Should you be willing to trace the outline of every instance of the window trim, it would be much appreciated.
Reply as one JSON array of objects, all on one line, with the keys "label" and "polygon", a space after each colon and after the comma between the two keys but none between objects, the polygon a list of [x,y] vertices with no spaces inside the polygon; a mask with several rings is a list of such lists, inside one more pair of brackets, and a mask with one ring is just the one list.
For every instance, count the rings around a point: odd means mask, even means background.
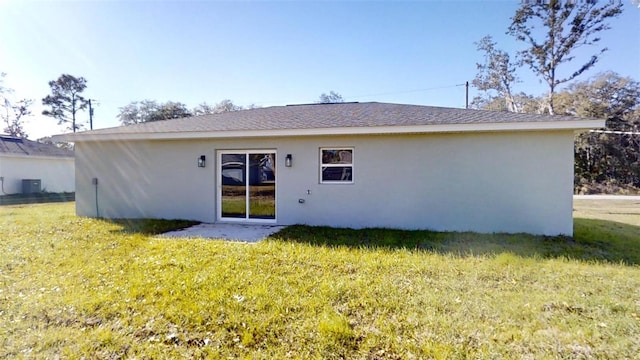
[{"label": "window trim", "polygon": [[[343,146],[334,146],[330,147],[319,147],[319,184],[354,184],[355,152],[355,147]],[[351,164],[327,164],[323,163],[323,151],[327,150],[331,150],[342,151],[347,150],[351,152]],[[351,168],[351,180],[323,180],[323,168],[327,168],[330,167],[347,167]]]}]

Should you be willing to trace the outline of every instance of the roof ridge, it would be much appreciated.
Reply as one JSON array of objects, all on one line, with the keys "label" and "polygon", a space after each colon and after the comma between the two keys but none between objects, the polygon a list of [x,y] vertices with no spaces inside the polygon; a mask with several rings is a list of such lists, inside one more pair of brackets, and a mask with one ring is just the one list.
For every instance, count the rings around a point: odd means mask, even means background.
[{"label": "roof ridge", "polygon": [[292,104],[287,104],[284,106],[290,107],[299,106],[318,105],[334,105],[353,104],[358,104],[361,102],[355,101],[353,102],[338,102],[318,103],[312,103]]}]

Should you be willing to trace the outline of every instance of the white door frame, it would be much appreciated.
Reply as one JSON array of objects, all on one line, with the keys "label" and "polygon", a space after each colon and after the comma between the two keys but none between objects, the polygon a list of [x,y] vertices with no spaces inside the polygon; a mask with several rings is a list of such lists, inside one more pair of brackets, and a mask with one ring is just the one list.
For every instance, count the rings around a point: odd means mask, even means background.
[{"label": "white door frame", "polygon": [[[219,222],[233,222],[254,223],[277,224],[277,209],[278,179],[279,175],[278,166],[278,157],[276,149],[235,149],[233,150],[216,150],[216,184],[217,188],[216,205],[217,211],[216,220]],[[249,154],[270,153],[275,154],[275,164],[273,164],[275,170],[274,207],[275,219],[269,219],[249,218],[249,201],[250,197],[249,168]],[[246,212],[245,218],[226,218],[222,216],[222,154],[242,154],[247,155],[245,164],[246,200],[245,208]]]}]

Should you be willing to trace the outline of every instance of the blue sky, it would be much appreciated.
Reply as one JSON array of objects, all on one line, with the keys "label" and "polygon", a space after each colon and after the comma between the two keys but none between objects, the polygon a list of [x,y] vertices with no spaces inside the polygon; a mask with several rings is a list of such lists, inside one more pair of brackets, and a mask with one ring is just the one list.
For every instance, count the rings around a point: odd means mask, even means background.
[{"label": "blue sky", "polygon": [[[473,43],[487,34],[493,35],[503,49],[513,52],[523,47],[504,34],[519,3],[515,1],[316,2],[118,1],[26,1],[0,0],[0,72],[7,73],[5,85],[15,90],[15,97],[36,99],[35,116],[28,119],[27,130],[32,139],[62,132],[53,119],[41,115],[41,99],[50,93],[47,82],[67,73],[88,79],[87,96],[98,101],[94,121],[95,128],[118,126],[118,108],[137,100],[180,101],[192,107],[205,101],[212,104],[228,98],[237,104],[267,106],[315,102],[322,92],[337,91],[348,101],[372,101],[457,107],[464,107],[464,84],[476,75],[475,63],[483,59]],[[611,21],[612,29],[602,35],[602,44],[610,49],[596,66],[581,79],[609,70],[640,80],[640,10],[628,0],[623,0],[625,7],[622,17]],[[543,85],[525,68],[519,72],[523,81],[515,89],[537,95],[544,91]],[[470,98],[477,93],[471,87]]]}]

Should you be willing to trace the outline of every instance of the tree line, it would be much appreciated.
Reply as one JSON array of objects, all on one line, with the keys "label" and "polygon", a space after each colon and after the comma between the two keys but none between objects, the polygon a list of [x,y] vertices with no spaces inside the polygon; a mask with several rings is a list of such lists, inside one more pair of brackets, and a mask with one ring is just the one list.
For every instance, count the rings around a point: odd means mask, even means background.
[{"label": "tree line", "polygon": [[[183,102],[175,101],[160,102],[148,99],[140,101],[133,101],[119,109],[117,117],[122,125],[130,125],[140,123],[228,112],[241,110],[258,108],[258,105],[252,104],[245,106],[234,104],[232,100],[226,99],[212,105],[205,101],[190,110]],[[77,118],[80,113],[89,109],[89,117],[93,117],[93,111],[90,99],[84,95],[87,85],[87,80],[83,77],[78,77],[63,73],[58,79],[48,82],[51,93],[42,99],[42,104],[47,107],[41,114],[57,119],[59,125],[64,125],[67,130],[74,132],[85,129],[85,124]],[[28,138],[28,135],[24,129],[24,118],[33,114],[29,108],[33,103],[33,99],[25,99],[17,100],[9,99],[14,90],[4,86],[5,73],[0,73],[0,96],[4,110],[0,112],[0,117],[4,125],[3,132],[14,137]],[[328,94],[322,93],[316,103],[335,103],[344,102],[343,96],[331,90]]]},{"label": "tree line", "polygon": [[193,116],[197,116],[249,109],[258,108],[259,106],[252,104],[245,107],[234,104],[230,99],[225,99],[213,105],[203,102],[190,110],[183,102],[169,101],[162,103],[152,100],[134,101],[124,106],[119,108],[119,113],[117,116],[122,125],[130,125],[140,123],[181,118]]},{"label": "tree line", "polygon": [[[251,104],[245,107],[234,104],[232,100],[226,99],[212,105],[204,102],[191,109],[181,102],[169,101],[162,103],[152,100],[133,101],[127,105],[120,108],[117,116],[122,125],[130,125],[140,123],[163,120],[167,120],[186,117],[214,114],[242,110],[260,108],[255,104]],[[316,103],[339,103],[344,102],[344,98],[337,92],[331,91],[328,93],[322,93]]]},{"label": "tree line", "polygon": [[[60,125],[64,125],[66,130],[73,131],[84,130],[86,121],[79,120],[80,113],[89,110],[89,117],[93,117],[92,100],[84,95],[87,85],[87,80],[83,77],[78,77],[63,73],[58,79],[48,82],[51,93],[41,100],[46,109],[41,114],[54,118]],[[256,108],[260,106],[253,104],[245,107],[234,104],[229,98],[212,105],[204,102],[190,110],[183,102],[169,101],[162,103],[152,100],[134,101],[120,108],[117,117],[122,125],[128,125],[145,122],[179,118]],[[0,73],[0,105],[4,108],[0,112],[0,117],[4,126],[2,132],[15,137],[29,138],[23,126],[25,117],[32,115],[30,108],[35,100],[29,99],[14,100],[12,96],[14,90],[3,85],[7,73]]]}]

